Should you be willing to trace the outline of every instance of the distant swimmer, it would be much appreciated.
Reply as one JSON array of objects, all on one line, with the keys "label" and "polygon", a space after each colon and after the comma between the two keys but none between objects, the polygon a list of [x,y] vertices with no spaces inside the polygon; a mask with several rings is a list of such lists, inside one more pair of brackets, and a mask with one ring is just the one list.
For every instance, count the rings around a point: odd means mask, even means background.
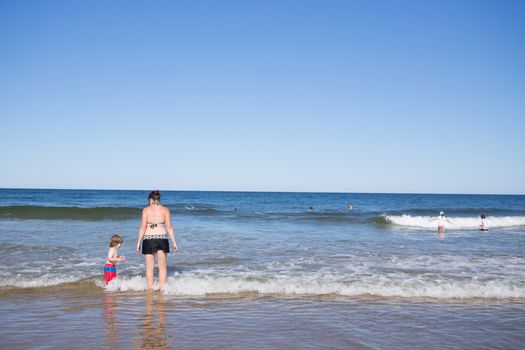
[{"label": "distant swimmer", "polygon": [[350,212],[353,208],[353,207],[352,203],[349,203],[348,205],[348,209]]},{"label": "distant swimmer", "polygon": [[440,211],[439,216],[435,219],[432,221],[438,221],[438,232],[440,233],[444,233],[445,231],[445,223],[447,222],[451,224],[452,224],[452,222],[445,218],[444,213],[443,211]]},{"label": "distant swimmer", "polygon": [[195,209],[194,206],[188,207],[190,206],[185,206],[185,209],[190,210],[194,210]]},{"label": "distant swimmer", "polygon": [[481,221],[481,222],[479,226],[481,232],[482,231],[488,231],[488,226],[486,222],[486,216],[483,214],[480,215]]},{"label": "distant swimmer", "polygon": [[313,211],[314,209],[311,205],[309,208],[310,211]]}]

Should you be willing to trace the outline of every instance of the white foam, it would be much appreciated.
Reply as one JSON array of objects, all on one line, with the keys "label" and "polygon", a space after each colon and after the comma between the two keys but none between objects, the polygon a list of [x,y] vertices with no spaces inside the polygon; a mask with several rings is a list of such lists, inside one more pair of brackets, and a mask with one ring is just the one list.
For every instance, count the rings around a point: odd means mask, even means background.
[{"label": "white foam", "polygon": [[[437,229],[437,222],[436,217],[426,216],[413,216],[404,214],[402,215],[388,215],[384,216],[387,221],[395,225],[428,229]],[[510,227],[525,226],[525,216],[505,216],[503,217],[487,217],[485,222],[489,229],[492,228],[503,228]],[[446,229],[473,229],[478,230],[480,223],[480,217],[446,217],[450,222],[446,222]]]},{"label": "white foam", "polygon": [[[515,272],[496,277],[491,273],[484,276],[470,276],[463,271],[461,260],[453,260],[441,267],[441,272],[428,269],[421,271],[420,267],[429,266],[422,261],[418,267],[419,273],[406,273],[401,270],[407,265],[414,269],[414,260],[392,260],[388,265],[396,269],[389,272],[366,269],[355,273],[346,273],[325,271],[314,273],[285,272],[264,274],[260,272],[229,272],[227,276],[214,270],[199,270],[192,273],[177,273],[169,277],[164,289],[164,293],[177,296],[204,296],[218,294],[236,297],[247,293],[261,295],[290,296],[313,296],[334,295],[358,297],[365,296],[414,298],[422,297],[435,298],[456,298],[460,299],[477,298],[505,299],[514,298],[525,299],[525,285],[521,278],[523,271],[521,258],[507,266]],[[23,288],[29,288],[53,286],[80,281],[86,277],[75,276],[61,277],[46,275],[34,278],[15,276],[0,278],[0,286]],[[93,279],[96,285],[109,291],[146,291],[146,278],[140,274],[131,276],[119,276],[106,287],[101,277]],[[459,270],[454,270],[445,267],[459,263]],[[157,283],[154,289],[158,289]],[[435,266],[440,264],[429,264]]]},{"label": "white foam", "polygon": [[27,277],[13,276],[4,278],[0,278],[0,286],[6,287],[27,288],[32,288],[53,286],[80,281],[84,278],[80,276],[61,277],[45,275],[40,277]]},{"label": "white foam", "polygon": [[[147,289],[146,279],[142,276],[133,276],[131,277],[118,277],[110,282],[106,287],[107,290],[112,291],[121,291],[125,292],[130,291],[143,291]],[[158,285],[156,284],[154,289],[158,289]]]},{"label": "white foam", "polygon": [[[164,289],[165,294],[180,296],[203,296],[216,294],[229,295],[238,295],[246,293],[251,293],[260,295],[303,296],[320,296],[325,295],[396,297],[411,298],[419,297],[438,298],[494,298],[498,299],[519,298],[525,298],[525,285],[511,280],[502,280],[482,281],[471,279],[466,281],[450,280],[426,280],[420,276],[412,278],[391,278],[383,276],[372,276],[354,281],[334,280],[328,276],[324,278],[317,278],[308,275],[297,277],[282,275],[267,279],[255,278],[249,275],[229,276],[215,276],[203,274],[178,274],[168,279]],[[108,290],[117,291],[142,291],[146,289],[145,277],[140,276],[119,278],[109,284]]]}]

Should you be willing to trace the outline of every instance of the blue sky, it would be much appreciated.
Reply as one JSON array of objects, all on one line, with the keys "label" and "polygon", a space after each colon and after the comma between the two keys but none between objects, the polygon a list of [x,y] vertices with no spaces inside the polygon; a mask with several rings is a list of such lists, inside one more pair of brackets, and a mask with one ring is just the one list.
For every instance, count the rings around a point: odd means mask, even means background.
[{"label": "blue sky", "polygon": [[415,1],[0,1],[0,187],[290,191],[464,193],[500,193],[525,194],[525,1]]}]

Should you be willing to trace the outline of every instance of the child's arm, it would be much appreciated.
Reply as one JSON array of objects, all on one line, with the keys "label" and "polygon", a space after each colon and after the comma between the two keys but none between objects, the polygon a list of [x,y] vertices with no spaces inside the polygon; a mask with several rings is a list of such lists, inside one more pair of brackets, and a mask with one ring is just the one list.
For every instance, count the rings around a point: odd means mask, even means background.
[{"label": "child's arm", "polygon": [[126,258],[123,256],[118,256],[118,252],[116,249],[112,248],[110,248],[108,252],[107,260],[110,262],[115,264],[116,263],[124,260]]},{"label": "child's arm", "polygon": [[117,257],[115,258],[108,258],[107,260],[112,263],[114,263],[114,264],[123,260],[125,259],[121,257]]}]

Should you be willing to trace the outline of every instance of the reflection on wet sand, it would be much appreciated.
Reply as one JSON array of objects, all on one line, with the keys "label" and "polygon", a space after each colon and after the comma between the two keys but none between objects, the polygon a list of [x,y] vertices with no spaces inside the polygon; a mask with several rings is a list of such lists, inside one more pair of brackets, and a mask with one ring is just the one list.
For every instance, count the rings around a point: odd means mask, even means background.
[{"label": "reflection on wet sand", "polygon": [[151,291],[148,291],[145,300],[145,308],[142,323],[138,325],[139,330],[137,340],[135,343],[135,349],[169,349],[171,345],[168,339],[174,335],[167,336],[166,331],[166,303],[162,294]]},{"label": "reflection on wet sand", "polygon": [[104,317],[106,333],[106,345],[107,349],[112,349],[115,347],[117,336],[117,326],[116,322],[118,305],[115,299],[111,295],[110,293],[104,293]]}]

